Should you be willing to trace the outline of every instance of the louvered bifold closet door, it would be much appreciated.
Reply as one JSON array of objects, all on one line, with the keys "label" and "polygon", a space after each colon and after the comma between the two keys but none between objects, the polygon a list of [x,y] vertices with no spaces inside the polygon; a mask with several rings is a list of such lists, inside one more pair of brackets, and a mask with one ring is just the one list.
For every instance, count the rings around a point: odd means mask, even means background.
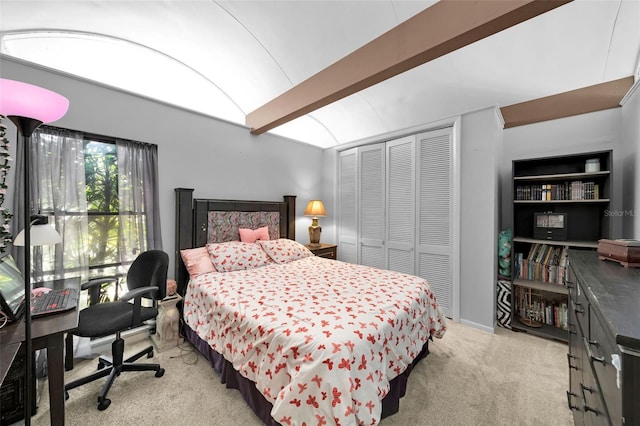
[{"label": "louvered bifold closet door", "polygon": [[360,264],[381,268],[386,268],[384,245],[385,235],[385,162],[384,158],[385,150],[385,143],[358,148],[359,156],[359,166],[360,197],[358,223],[360,228]]},{"label": "louvered bifold closet door", "polygon": [[339,243],[338,258],[343,261],[353,263],[358,263],[357,244],[357,191],[358,187],[357,180],[358,176],[357,169],[358,160],[357,148],[345,151],[339,153],[339,172],[338,204],[339,208],[338,217],[338,239]]},{"label": "louvered bifold closet door", "polygon": [[453,157],[452,146],[453,136],[451,128],[447,128],[428,132],[417,135],[417,199],[417,275],[427,280],[439,303],[445,315],[449,317],[453,316],[452,308],[453,296],[453,247],[452,240],[453,192],[452,183]]},{"label": "louvered bifold closet door", "polygon": [[414,248],[415,226],[415,135],[395,140],[386,143],[387,199],[387,228],[386,251],[388,269],[414,275],[414,267],[415,255]]}]

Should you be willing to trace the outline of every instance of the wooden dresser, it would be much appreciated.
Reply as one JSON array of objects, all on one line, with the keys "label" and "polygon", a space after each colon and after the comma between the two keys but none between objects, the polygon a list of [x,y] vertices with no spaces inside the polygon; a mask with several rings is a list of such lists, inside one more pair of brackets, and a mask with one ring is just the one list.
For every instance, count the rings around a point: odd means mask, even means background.
[{"label": "wooden dresser", "polygon": [[640,268],[626,268],[614,262],[598,260],[596,251],[578,250],[569,250],[570,275],[567,284],[569,291],[568,323],[569,341],[569,352],[567,356],[569,369],[570,389],[567,393],[568,406],[573,412],[575,425],[640,425]]}]

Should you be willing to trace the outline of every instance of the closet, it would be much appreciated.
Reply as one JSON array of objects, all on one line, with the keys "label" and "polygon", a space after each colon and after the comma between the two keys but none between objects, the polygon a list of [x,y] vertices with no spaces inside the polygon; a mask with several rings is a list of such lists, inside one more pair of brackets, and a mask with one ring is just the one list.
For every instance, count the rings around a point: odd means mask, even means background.
[{"label": "closet", "polygon": [[338,170],[338,222],[339,260],[417,275],[428,280],[445,314],[450,317],[453,289],[453,255],[458,253],[453,221],[457,189],[454,185],[454,155],[455,151],[453,129],[449,127],[408,136],[385,142],[348,149],[339,153]]}]

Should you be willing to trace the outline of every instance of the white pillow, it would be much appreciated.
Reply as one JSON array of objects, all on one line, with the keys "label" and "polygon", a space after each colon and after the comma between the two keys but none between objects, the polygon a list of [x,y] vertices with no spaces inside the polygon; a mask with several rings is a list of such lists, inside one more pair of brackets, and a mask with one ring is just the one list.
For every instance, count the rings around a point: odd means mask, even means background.
[{"label": "white pillow", "polygon": [[226,272],[256,268],[267,265],[273,262],[258,244],[254,243],[246,243],[238,241],[232,241],[221,243],[208,243],[206,246],[213,264],[218,272]]},{"label": "white pillow", "polygon": [[262,241],[257,241],[256,244],[260,245],[269,257],[275,262],[279,264],[289,263],[289,262],[308,257],[314,254],[305,246],[293,240],[282,238],[281,239]]}]

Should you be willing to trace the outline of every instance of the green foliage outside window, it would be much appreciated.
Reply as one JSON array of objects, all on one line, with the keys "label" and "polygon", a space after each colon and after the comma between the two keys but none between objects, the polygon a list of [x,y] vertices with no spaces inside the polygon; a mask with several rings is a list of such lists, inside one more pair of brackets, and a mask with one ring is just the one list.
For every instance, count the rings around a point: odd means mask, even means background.
[{"label": "green foliage outside window", "polygon": [[[89,216],[88,220],[89,234],[89,261],[90,267],[119,263],[118,246],[119,225],[118,172],[117,149],[115,144],[86,140],[84,147],[86,192],[87,205]],[[96,275],[101,275],[106,271],[96,271]]]}]

